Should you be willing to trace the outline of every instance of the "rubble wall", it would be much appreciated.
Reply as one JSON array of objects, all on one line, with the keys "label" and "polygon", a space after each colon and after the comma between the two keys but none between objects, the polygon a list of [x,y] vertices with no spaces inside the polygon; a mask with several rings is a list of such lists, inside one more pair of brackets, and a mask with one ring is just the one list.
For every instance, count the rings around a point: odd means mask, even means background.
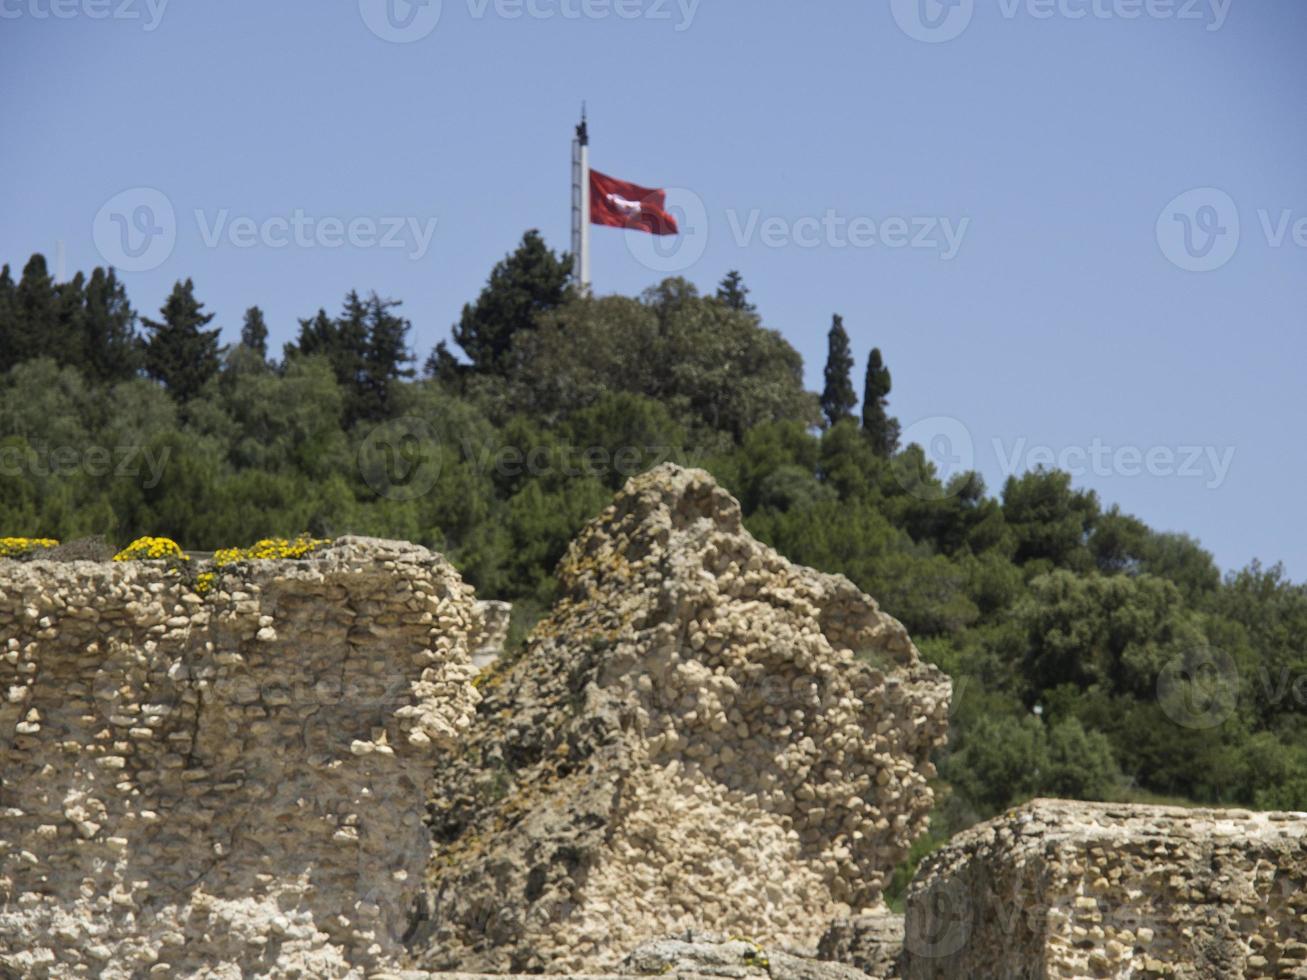
[{"label": "rubble wall", "polygon": [[904,949],[905,976],[911,980],[979,976],[1019,978],[1118,978],[1188,980],[1307,977],[1307,814],[1265,813],[1039,800],[959,835],[922,865],[908,892]]},{"label": "rubble wall", "polygon": [[424,805],[440,755],[451,750],[475,714],[467,638],[481,629],[470,589],[444,559],[412,545],[347,538],[302,560],[249,562],[204,578],[193,568],[160,562],[0,562],[0,976],[357,976],[398,953],[431,850]]}]

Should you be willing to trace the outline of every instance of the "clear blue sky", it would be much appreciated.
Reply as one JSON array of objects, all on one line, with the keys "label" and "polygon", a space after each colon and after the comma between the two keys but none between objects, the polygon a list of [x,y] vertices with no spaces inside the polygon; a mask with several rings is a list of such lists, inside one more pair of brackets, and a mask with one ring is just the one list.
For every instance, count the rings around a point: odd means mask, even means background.
[{"label": "clear blue sky", "polygon": [[[1085,485],[1158,527],[1194,533],[1226,568],[1283,558],[1295,579],[1307,578],[1303,510],[1307,402],[1300,375],[1307,358],[1307,224],[1307,146],[1301,106],[1307,86],[1307,6],[1299,0],[984,0],[801,3],[776,0],[452,0],[412,8],[403,0],[223,0],[0,0],[0,73],[7,117],[0,147],[0,260],[15,265],[64,241],[68,271],[104,263],[122,232],[111,213],[138,220],[140,196],[111,203],[124,190],[156,189],[175,211],[175,244],[124,276],[137,309],[155,311],[175,279],[190,276],[231,340],[247,305],[263,306],[278,346],[320,305],[334,310],[349,287],[403,299],[420,357],[442,338],[495,262],[532,226],[560,249],[568,247],[570,136],[582,98],[590,100],[595,167],[704,206],[672,264],[707,291],[731,268],[741,269],[764,316],[804,354],[810,387],[819,387],[830,314],[842,312],[858,353],[858,386],[867,349],[881,346],[894,374],[893,410],[913,433],[956,461],[970,450],[993,491],[1006,472],[1063,454]],[[247,225],[298,213],[306,219],[407,219],[401,247],[337,246],[329,223],[278,249],[282,225],[238,248]],[[615,230],[595,229],[595,290],[632,294],[662,278]],[[927,247],[895,247],[898,217]],[[859,243],[824,217],[859,222]],[[426,254],[413,231],[437,220]],[[962,234],[952,258],[941,226]]]}]

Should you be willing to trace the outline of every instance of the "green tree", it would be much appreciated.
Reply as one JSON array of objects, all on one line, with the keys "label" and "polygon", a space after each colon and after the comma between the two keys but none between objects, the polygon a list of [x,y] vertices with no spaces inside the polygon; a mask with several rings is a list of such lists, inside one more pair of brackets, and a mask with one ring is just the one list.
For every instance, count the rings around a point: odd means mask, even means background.
[{"label": "green tree", "polygon": [[1015,535],[1016,547],[1015,560],[1020,563],[1043,561],[1047,566],[1086,570],[1093,565],[1093,557],[1086,543],[1100,515],[1097,496],[1091,491],[1077,491],[1072,488],[1070,475],[1064,472],[1038,469],[1007,480],[1003,492],[1003,507],[1006,523]]},{"label": "green tree", "polygon": [[246,310],[240,336],[240,345],[266,360],[268,332],[263,312],[258,306],[252,306]]},{"label": "green tree", "polygon": [[415,372],[406,365],[414,359],[407,346],[407,336],[411,326],[410,321],[392,312],[401,305],[399,301],[382,299],[373,292],[365,303],[365,341],[362,360],[362,372],[359,382],[359,415],[370,422],[390,418],[394,413],[397,383],[412,377]]},{"label": "green tree", "polygon": [[1146,698],[1156,693],[1157,678],[1166,664],[1186,654],[1205,649],[1208,645],[1199,620],[1186,608],[1174,584],[1151,576],[1127,577],[1076,574],[1060,569],[1031,581],[1029,595],[1019,604],[1014,616],[1025,632],[1024,674],[1031,686],[1030,701],[1035,700],[1040,690],[1071,684],[1083,689],[1096,685],[1106,691]]},{"label": "green tree", "polygon": [[314,317],[301,320],[297,342],[286,345],[285,354],[287,364],[297,358],[317,355],[327,358],[346,397],[344,424],[348,429],[360,421],[377,421],[392,415],[396,383],[413,375],[413,371],[406,366],[413,358],[405,344],[410,322],[392,311],[400,305],[397,301],[382,299],[374,292],[365,300],[354,289],[346,295],[339,317],[332,319],[321,308]]},{"label": "green tree", "polygon": [[1120,774],[1109,739],[1100,732],[1086,730],[1078,719],[1073,717],[1060,720],[1049,726],[1047,739],[1048,749],[1047,772],[1040,778],[1037,793],[1071,799],[1109,801],[1119,792]]},{"label": "green tree", "polygon": [[660,400],[700,447],[736,442],[755,425],[789,418],[813,425],[817,417],[812,395],[803,390],[801,357],[777,332],[760,327],[750,316],[731,310],[714,299],[700,297],[691,284],[675,278],[649,290],[638,300],[622,297],[576,297],[541,319],[537,328],[517,335],[507,381],[512,405],[518,410],[554,422],[619,390]]},{"label": "green tree", "polygon": [[869,356],[865,378],[862,420],[863,430],[874,450],[881,457],[888,458],[898,451],[900,432],[899,421],[888,414],[888,397],[892,388],[890,371],[885,365],[879,348],[873,348]]},{"label": "green tree", "polygon": [[423,373],[425,377],[447,384],[457,385],[462,379],[464,372],[464,367],[450,351],[447,342],[439,341],[428,357],[424,365]]},{"label": "green tree", "polygon": [[1251,681],[1250,688],[1260,692],[1260,696],[1249,701],[1264,725],[1301,725],[1300,733],[1307,742],[1307,718],[1302,717],[1307,693],[1307,647],[1302,639],[1307,635],[1307,585],[1290,582],[1282,565],[1266,567],[1255,561],[1246,568],[1228,575],[1223,587],[1209,600],[1208,605],[1225,622],[1238,627],[1241,637],[1227,637],[1226,646],[1244,645],[1254,653],[1250,663],[1241,666],[1243,675]]},{"label": "green tree", "polygon": [[0,306],[0,371],[46,353],[59,361],[60,305],[54,283],[48,272],[44,257],[35,253],[29,259],[16,286],[11,280],[7,265],[0,280],[0,291],[6,298]]},{"label": "green tree", "polygon": [[82,324],[84,358],[83,369],[87,376],[94,381],[113,383],[130,379],[138,374],[141,364],[140,342],[136,332],[137,315],[130,304],[124,285],[118,280],[115,270],[96,267],[86,285],[84,294],[85,308]]},{"label": "green tree", "polygon": [[218,372],[220,365],[219,329],[204,330],[215,316],[203,312],[203,304],[195,299],[193,280],[178,281],[161,309],[161,320],[142,319],[148,333],[144,351],[144,367],[149,376],[162,383],[179,404],[196,397],[207,381]]},{"label": "green tree", "polygon": [[848,501],[863,499],[874,500],[877,474],[879,467],[878,461],[859,431],[856,422],[848,417],[823,430],[820,437],[820,458],[818,474],[824,484],[832,488],[840,499]]},{"label": "green tree", "polygon": [[357,375],[357,363],[360,356],[358,351],[346,351],[340,339],[337,323],[322,307],[313,317],[299,319],[299,332],[295,341],[283,345],[283,359],[288,366],[294,358],[318,355],[326,358],[331,365],[339,382],[348,383]]},{"label": "green tree", "polygon": [[0,375],[16,363],[15,347],[18,342],[16,336],[19,328],[16,319],[15,298],[16,288],[9,266],[5,264],[0,269]]},{"label": "green tree", "polygon": [[630,393],[618,392],[609,395],[570,416],[565,426],[571,468],[598,479],[611,491],[616,491],[631,477],[666,459],[682,457],[686,441],[684,428],[675,421],[666,407],[653,399]]},{"label": "green tree", "polygon": [[746,432],[739,445],[726,454],[709,460],[706,465],[719,481],[739,499],[746,514],[752,514],[765,506],[782,511],[790,509],[784,499],[786,491],[781,487],[782,500],[771,499],[776,490],[773,479],[779,473],[784,473],[780,480],[793,485],[795,472],[804,474],[803,485],[812,492],[803,494],[804,498],[815,502],[816,498],[829,499],[835,496],[834,492],[820,484],[816,476],[820,447],[804,423],[792,419],[758,424]]},{"label": "green tree", "polygon": [[833,318],[832,326],[828,334],[828,351],[824,374],[824,386],[821,398],[821,407],[828,424],[832,426],[845,419],[852,418],[857,401],[851,379],[853,364],[848,336],[843,325],[843,318],[837,314]]},{"label": "green tree", "polygon": [[112,269],[95,268],[88,280],[80,271],[68,282],[56,284],[49,274],[43,256],[33,255],[25,268],[21,280],[15,285],[6,266],[0,272],[0,371],[36,357],[49,357],[59,364],[75,367],[90,381],[120,381],[134,376],[139,368],[139,348],[135,331],[136,315],[127,299],[125,290]]},{"label": "green tree", "polygon": [[737,270],[730,270],[720,283],[715,297],[731,310],[756,316],[756,306],[748,300],[750,290],[744,285],[741,273]]},{"label": "green tree", "polygon": [[79,271],[67,282],[53,284],[55,303],[56,324],[53,331],[40,338],[38,356],[50,357],[60,364],[73,367],[85,376],[91,376],[88,363],[90,340],[87,319],[86,292],[86,276]]},{"label": "green tree", "polygon": [[473,369],[479,372],[503,373],[514,336],[522,332],[533,330],[542,315],[561,306],[569,292],[572,262],[568,254],[558,255],[548,248],[536,229],[527,232],[518,248],[495,266],[476,303],[465,305],[460,321],[453,329],[454,339],[471,360]]},{"label": "green tree", "polygon": [[941,773],[971,812],[965,823],[986,819],[1017,803],[1033,797],[1046,777],[1049,764],[1047,738],[1043,723],[1032,714],[979,716],[968,724],[963,735],[955,738],[955,744],[941,766]]},{"label": "green tree", "polygon": [[228,461],[234,468],[273,472],[294,471],[316,481],[349,468],[348,440],[342,429],[345,397],[325,356],[298,357],[281,373],[269,371],[225,372],[220,386],[223,406],[234,427],[226,440]]}]

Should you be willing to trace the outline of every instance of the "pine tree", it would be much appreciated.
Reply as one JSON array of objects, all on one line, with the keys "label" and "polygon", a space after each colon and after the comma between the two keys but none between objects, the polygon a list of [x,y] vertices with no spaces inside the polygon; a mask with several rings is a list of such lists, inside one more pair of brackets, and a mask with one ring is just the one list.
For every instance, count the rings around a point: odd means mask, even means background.
[{"label": "pine tree", "polygon": [[131,306],[124,287],[112,268],[107,270],[97,267],[93,272],[84,292],[85,314],[82,322],[84,370],[88,377],[101,382],[112,383],[130,380],[140,369],[140,342],[136,332],[137,315]]},{"label": "pine tree", "polygon": [[251,306],[245,313],[240,338],[240,344],[266,360],[267,354],[267,344],[268,332],[263,313],[258,306]]},{"label": "pine tree", "polygon": [[338,380],[346,395],[345,416],[347,428],[369,414],[363,389],[365,384],[368,340],[368,314],[365,303],[356,290],[351,290],[346,296],[340,315],[335,320],[332,346],[328,353]]},{"label": "pine tree", "polygon": [[748,300],[750,290],[744,285],[742,277],[738,270],[731,270],[721,282],[715,296],[730,309],[748,314],[757,318],[756,306]]},{"label": "pine tree", "polygon": [[146,373],[162,383],[177,402],[184,403],[198,394],[208,380],[216,374],[220,365],[219,330],[203,330],[215,316],[203,312],[203,305],[195,299],[193,282],[189,279],[177,282],[162,308],[160,321],[142,319],[147,332],[144,361]]},{"label": "pine tree", "polygon": [[347,391],[355,391],[362,376],[367,333],[366,314],[363,302],[355,290],[347,294],[339,317],[333,319],[321,308],[313,318],[300,320],[300,332],[296,342],[285,346],[285,356],[288,361],[294,357],[319,355],[325,357],[330,363],[338,381]]},{"label": "pine tree", "polygon": [[828,354],[824,375],[825,382],[821,398],[821,407],[829,425],[833,426],[843,420],[852,418],[857,401],[851,378],[853,363],[848,336],[844,328],[842,316],[835,314],[828,336]]},{"label": "pine tree", "polygon": [[299,320],[300,330],[296,341],[284,345],[283,354],[286,361],[298,356],[323,355],[332,361],[334,368],[335,362],[331,355],[336,345],[336,324],[324,309],[320,308],[313,317]]},{"label": "pine tree", "polygon": [[134,376],[138,366],[138,343],[135,332],[136,316],[114,271],[96,268],[89,279],[80,271],[65,283],[55,283],[41,254],[33,255],[25,267],[20,281],[15,284],[6,265],[0,272],[0,371],[36,357],[49,357],[62,366],[73,366],[90,381],[116,382]]},{"label": "pine tree", "polygon": [[89,330],[86,297],[86,278],[79,270],[72,279],[62,283],[53,283],[55,302],[56,326],[52,332],[40,338],[39,356],[50,357],[62,366],[72,366],[85,377],[91,377],[93,372],[89,362],[91,340]]},{"label": "pine tree", "polygon": [[458,384],[463,378],[465,374],[465,368],[450,351],[445,341],[440,341],[429,356],[424,365],[424,376],[431,379],[447,384]]},{"label": "pine tree", "polygon": [[20,279],[13,289],[3,338],[5,342],[0,352],[0,368],[5,370],[19,363],[40,356],[52,356],[61,349],[62,332],[60,319],[61,305],[43,255],[33,254],[24,268]]},{"label": "pine tree", "polygon": [[15,297],[16,289],[9,266],[5,264],[0,270],[0,374],[5,373],[16,363],[13,359],[18,329],[15,306],[16,301]]},{"label": "pine tree", "polygon": [[874,347],[869,357],[866,372],[863,403],[863,431],[877,455],[888,458],[899,449],[900,426],[898,420],[888,415],[888,396],[892,389],[891,374],[884,364],[881,351]]},{"label": "pine tree", "polygon": [[390,312],[402,304],[398,301],[381,299],[376,293],[371,293],[365,305],[366,334],[359,394],[359,416],[364,419],[375,421],[391,417],[394,409],[395,386],[398,381],[413,377],[414,371],[406,366],[414,359],[407,346],[406,339],[411,326],[408,320]]},{"label": "pine tree", "polygon": [[405,366],[414,359],[405,344],[411,322],[390,312],[400,305],[398,301],[384,300],[373,293],[365,300],[353,289],[346,296],[340,315],[333,320],[321,309],[314,318],[300,320],[300,333],[296,343],[286,345],[285,352],[287,361],[299,356],[321,355],[327,359],[346,397],[345,420],[346,428],[361,420],[379,420],[392,414],[395,382],[413,376],[414,372]]},{"label": "pine tree", "polygon": [[548,248],[536,229],[527,232],[518,248],[495,266],[486,285],[475,303],[464,306],[460,322],[453,328],[453,337],[472,362],[472,369],[478,372],[502,373],[514,334],[534,328],[540,315],[561,305],[568,294],[572,267],[568,254],[558,255]]}]

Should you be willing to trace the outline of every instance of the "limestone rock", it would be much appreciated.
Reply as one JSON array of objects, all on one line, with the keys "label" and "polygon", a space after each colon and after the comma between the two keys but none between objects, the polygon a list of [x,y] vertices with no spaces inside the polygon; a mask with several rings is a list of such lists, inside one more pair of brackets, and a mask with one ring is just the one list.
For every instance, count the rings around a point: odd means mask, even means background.
[{"label": "limestone rock", "polygon": [[1039,800],[961,834],[923,863],[908,893],[903,976],[915,980],[976,976],[1024,978],[1170,978],[1174,980],[1307,977],[1307,815]]},{"label": "limestone rock", "polygon": [[950,685],[943,673],[923,663],[903,627],[845,579],[796,566],[751,537],[742,526],[739,505],[705,473],[668,465],[635,478],[573,544],[559,567],[564,598],[533,632],[524,655],[477,678],[484,701],[458,761],[439,770],[431,811],[436,848],[426,901],[411,937],[413,966],[488,972],[605,972],[641,942],[694,929],[748,936],[767,947],[814,945],[831,918],[878,905],[883,884],[921,830],[932,802],[930,753],[945,737]]},{"label": "limestone rock", "polygon": [[0,976],[136,978],[144,975],[353,977],[395,956],[429,857],[431,839],[421,819],[433,771],[476,712],[467,637],[481,630],[470,589],[444,559],[413,545],[349,538],[302,560],[257,562],[217,573],[203,596],[188,577],[160,562],[0,562],[0,706]]},{"label": "limestone rock", "polygon": [[737,978],[770,978],[774,980],[867,980],[866,974],[847,966],[781,950],[768,949],[750,940],[690,932],[685,937],[656,940],[643,944],[621,962],[618,973],[625,976],[659,976]]},{"label": "limestone rock", "polygon": [[822,959],[851,965],[868,975],[883,980],[894,980],[901,976],[900,969],[904,936],[904,916],[886,912],[881,914],[858,916],[838,919],[829,926],[818,945],[818,955]]},{"label": "limestone rock", "polygon": [[670,973],[691,973],[703,976],[736,978],[768,976],[769,958],[762,947],[744,939],[727,939],[717,936],[697,936],[691,933],[682,938],[653,940],[643,944],[623,960],[619,967],[620,974],[636,976],[660,976]]}]

